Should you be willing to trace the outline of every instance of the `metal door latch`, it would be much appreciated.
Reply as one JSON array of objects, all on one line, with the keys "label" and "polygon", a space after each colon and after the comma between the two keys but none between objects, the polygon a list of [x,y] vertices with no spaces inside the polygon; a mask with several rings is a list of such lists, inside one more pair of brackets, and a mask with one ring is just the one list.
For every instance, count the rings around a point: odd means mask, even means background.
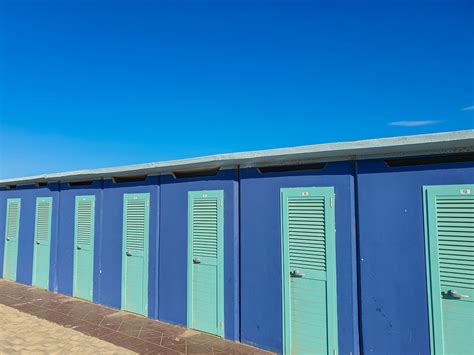
[{"label": "metal door latch", "polygon": [[38,241],[36,241],[36,244],[39,245],[41,243]]},{"label": "metal door latch", "polygon": [[202,261],[198,258],[194,258],[193,261],[194,264],[200,264],[201,262]]},{"label": "metal door latch", "polygon": [[294,270],[290,272],[290,276],[293,277],[295,277],[300,278],[304,276],[305,275],[301,273],[297,270]]},{"label": "metal door latch", "polygon": [[449,290],[446,292],[441,292],[442,296],[447,298],[454,299],[458,299],[469,298],[469,296],[467,295],[463,295],[458,293],[454,290]]},{"label": "metal door latch", "polygon": [[128,256],[132,256],[132,253],[130,251],[126,251],[126,255]]},{"label": "metal door latch", "polygon": [[76,248],[79,250],[83,249],[81,248],[78,244]]}]

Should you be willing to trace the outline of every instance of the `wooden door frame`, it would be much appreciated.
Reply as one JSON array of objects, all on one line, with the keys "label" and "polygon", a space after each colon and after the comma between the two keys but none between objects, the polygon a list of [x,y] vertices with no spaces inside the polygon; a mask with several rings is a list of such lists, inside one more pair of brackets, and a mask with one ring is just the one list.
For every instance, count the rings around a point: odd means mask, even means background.
[{"label": "wooden door frame", "polygon": [[[21,198],[7,198],[6,203],[5,229],[4,242],[4,249],[3,272],[3,277],[12,281],[16,281],[17,276],[18,258],[19,242],[20,230],[21,208]],[[10,207],[10,203],[15,203],[13,202],[18,202],[18,217],[16,221],[16,228],[17,232],[16,239],[17,244],[16,245],[16,264],[15,268],[14,279],[10,279],[9,274],[7,278],[6,269],[6,265],[8,261],[7,258],[8,247],[7,243],[8,221],[8,216]]]},{"label": "wooden door frame", "polygon": [[123,204],[122,236],[122,254],[121,263],[122,272],[121,279],[121,309],[128,311],[125,307],[126,301],[126,283],[127,279],[126,274],[127,270],[126,265],[127,261],[126,256],[126,237],[127,221],[126,217],[127,207],[126,203],[128,199],[132,199],[134,197],[146,197],[145,208],[145,218],[144,255],[144,265],[143,284],[145,289],[143,293],[143,297],[144,307],[142,315],[148,317],[148,304],[149,274],[148,270],[149,266],[149,235],[150,213],[151,195],[148,191],[143,193],[124,193],[122,198]]},{"label": "wooden door frame", "polygon": [[38,202],[41,200],[45,200],[49,201],[50,205],[48,220],[49,218],[49,225],[48,236],[49,246],[48,270],[46,290],[49,290],[49,277],[51,265],[51,252],[52,226],[53,222],[52,218],[53,208],[53,197],[48,196],[46,197],[37,197],[35,207],[35,225],[33,243],[34,243],[33,254],[33,263],[32,278],[32,282],[33,286],[39,287],[36,280],[36,268],[37,250],[37,246],[36,242],[37,238],[38,218]]},{"label": "wooden door frame", "polygon": [[[282,328],[283,354],[290,354],[291,350],[290,309],[289,304],[290,300],[289,285],[289,267],[288,263],[289,257],[287,233],[285,231],[285,212],[287,208],[284,203],[287,192],[298,193],[304,193],[313,191],[315,196],[322,196],[325,200],[325,215],[327,219],[325,226],[326,248],[326,265],[327,313],[328,325],[327,329],[328,341],[328,347],[334,349],[338,354],[338,328],[337,305],[336,243],[335,234],[335,193],[333,185],[328,187],[302,187],[280,188],[280,200],[281,248],[282,282]],[[332,259],[331,263],[331,267],[328,267],[328,256]]]},{"label": "wooden door frame", "polygon": [[217,264],[217,295],[218,309],[217,314],[218,320],[217,335],[223,337],[225,332],[224,315],[224,240],[224,190],[201,190],[197,191],[188,191],[188,219],[187,258],[187,328],[193,328],[192,316],[193,314],[193,289],[192,284],[193,280],[192,245],[193,241],[192,230],[192,202],[198,195],[209,194],[216,196],[218,199],[218,214],[217,221],[218,225],[217,244],[217,255],[218,259]]},{"label": "wooden door frame", "polygon": [[442,354],[444,346],[443,331],[443,323],[441,301],[441,297],[433,297],[436,295],[440,295],[440,291],[438,247],[436,237],[430,237],[430,231],[436,231],[436,204],[430,203],[431,199],[441,194],[459,194],[459,189],[469,189],[474,190],[474,185],[470,184],[448,184],[446,185],[427,185],[422,187],[423,195],[423,212],[424,226],[425,252],[426,279],[428,304],[429,326],[430,353],[434,355]]},{"label": "wooden door frame", "polygon": [[74,227],[74,237],[73,256],[74,260],[73,265],[73,296],[78,297],[76,293],[77,283],[77,230],[78,214],[78,210],[79,200],[84,198],[92,201],[92,206],[91,237],[91,246],[90,244],[91,252],[91,268],[92,276],[91,283],[92,281],[90,299],[86,299],[92,302],[93,296],[93,291],[94,269],[95,235],[95,205],[96,195],[75,195],[75,208],[74,212],[75,216]]}]

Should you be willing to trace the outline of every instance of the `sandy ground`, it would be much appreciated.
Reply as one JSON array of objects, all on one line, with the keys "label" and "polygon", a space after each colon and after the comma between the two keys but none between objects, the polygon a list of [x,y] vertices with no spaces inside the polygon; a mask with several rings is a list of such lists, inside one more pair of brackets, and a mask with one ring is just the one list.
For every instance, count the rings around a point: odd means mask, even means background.
[{"label": "sandy ground", "polygon": [[28,314],[22,313],[15,309],[0,304],[0,354],[10,353],[35,354],[69,354],[73,353],[92,354],[136,354],[128,350],[95,338],[87,336],[81,333],[44,320]]}]

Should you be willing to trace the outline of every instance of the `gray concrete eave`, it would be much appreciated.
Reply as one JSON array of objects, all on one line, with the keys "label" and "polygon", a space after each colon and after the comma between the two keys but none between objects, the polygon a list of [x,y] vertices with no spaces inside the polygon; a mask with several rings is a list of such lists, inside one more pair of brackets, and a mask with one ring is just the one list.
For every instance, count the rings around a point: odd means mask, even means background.
[{"label": "gray concrete eave", "polygon": [[45,182],[66,182],[86,180],[92,180],[139,174],[158,175],[181,171],[214,168],[218,167],[223,168],[266,166],[313,162],[324,162],[367,159],[426,155],[468,152],[474,152],[474,129],[468,130],[399,137],[374,139],[312,145],[236,153],[222,154],[193,158],[99,169],[82,170],[25,177],[11,178],[0,180],[0,186],[23,185]]}]

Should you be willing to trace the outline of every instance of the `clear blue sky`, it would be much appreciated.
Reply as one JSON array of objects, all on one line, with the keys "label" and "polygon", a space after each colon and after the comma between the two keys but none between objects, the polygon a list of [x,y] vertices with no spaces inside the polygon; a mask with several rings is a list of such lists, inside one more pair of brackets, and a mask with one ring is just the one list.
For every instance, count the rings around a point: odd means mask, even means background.
[{"label": "clear blue sky", "polygon": [[474,127],[474,2],[469,0],[421,1],[249,1],[142,1],[58,0],[52,1],[0,0],[0,178],[78,169],[113,166],[221,153],[359,139],[466,129]]}]

